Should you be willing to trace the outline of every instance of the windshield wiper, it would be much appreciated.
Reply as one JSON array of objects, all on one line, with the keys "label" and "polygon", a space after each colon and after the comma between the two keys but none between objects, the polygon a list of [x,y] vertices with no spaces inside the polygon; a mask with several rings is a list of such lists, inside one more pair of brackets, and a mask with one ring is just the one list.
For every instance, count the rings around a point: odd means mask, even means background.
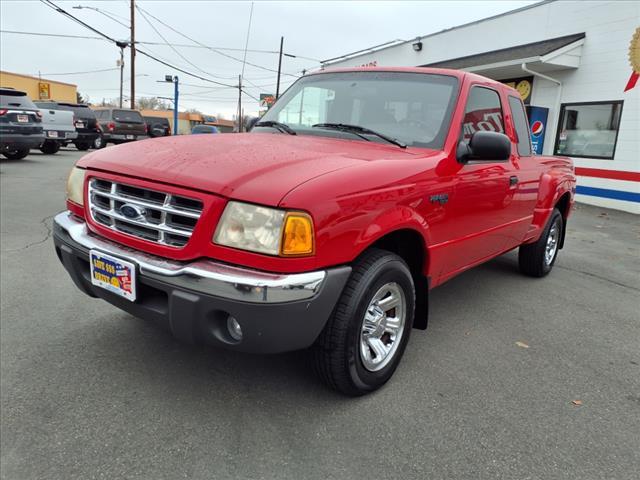
[{"label": "windshield wiper", "polygon": [[262,127],[271,127],[275,128],[280,131],[292,135],[297,135],[297,133],[292,129],[287,124],[275,121],[259,121],[253,126]]},{"label": "windshield wiper", "polygon": [[407,148],[407,145],[396,139],[362,126],[339,123],[319,123],[311,126],[315,128],[321,128],[334,129],[353,133],[360,136],[359,134],[367,134],[376,136],[388,142],[396,145],[402,148]]}]

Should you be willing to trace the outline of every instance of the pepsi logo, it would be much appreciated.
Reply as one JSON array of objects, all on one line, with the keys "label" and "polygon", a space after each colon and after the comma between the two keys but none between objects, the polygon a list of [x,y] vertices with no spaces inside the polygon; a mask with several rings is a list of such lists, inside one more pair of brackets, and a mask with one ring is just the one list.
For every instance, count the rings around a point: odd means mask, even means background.
[{"label": "pepsi logo", "polygon": [[531,131],[532,135],[537,137],[541,135],[544,129],[544,125],[541,121],[537,120],[536,122],[535,120],[531,127]]}]

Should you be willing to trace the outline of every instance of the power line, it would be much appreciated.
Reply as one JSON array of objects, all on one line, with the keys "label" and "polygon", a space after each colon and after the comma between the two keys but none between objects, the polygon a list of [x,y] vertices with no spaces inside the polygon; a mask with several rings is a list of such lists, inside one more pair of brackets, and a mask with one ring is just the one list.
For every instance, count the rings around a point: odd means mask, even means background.
[{"label": "power line", "polygon": [[[149,16],[179,35],[200,46],[216,53],[223,56],[234,60],[238,62],[243,62],[243,60],[228,54],[222,52],[212,47],[206,45],[188,36],[182,32],[174,28],[161,20],[150,13],[148,11],[144,10]],[[267,67],[249,62],[246,62],[246,64],[264,70],[276,73],[278,71]],[[298,77],[297,75],[283,73],[283,75]],[[138,7],[141,9],[143,7]]]},{"label": "power line", "polygon": [[[35,32],[11,30],[0,29],[0,34],[10,34],[30,36],[76,39],[108,41],[112,41],[103,37],[81,35],[59,34],[53,33]],[[210,47],[206,46],[172,43],[167,43],[147,41],[136,41],[137,45],[161,46],[165,46],[183,48],[200,48],[209,49],[214,48],[218,50],[235,51],[245,51],[240,48],[218,47]],[[254,53],[277,54],[280,52],[268,50],[252,49],[247,49],[247,52]],[[256,76],[248,77],[256,80],[261,80],[270,78],[274,78],[274,75],[268,75],[264,76]],[[216,75],[216,78],[233,79],[237,76],[222,76]],[[296,58],[307,59],[313,61],[317,60],[297,55]],[[292,76],[296,76],[294,72],[287,72],[286,74]],[[283,55],[289,56],[287,53]]]},{"label": "power line", "polygon": [[165,45],[170,47],[176,54],[190,65],[197,69],[199,71],[209,76],[216,78],[222,78],[224,77],[219,77],[203,70],[197,65],[190,61],[173,46],[166,39],[151,22],[142,10],[137,4],[136,8],[143,18],[147,23],[165,43]]},{"label": "power line", "polygon": [[119,67],[114,67],[116,68],[111,68],[94,70],[75,72],[53,73],[43,73],[39,72],[38,74],[32,74],[33,76],[37,75],[48,76],[54,76],[73,75],[77,75],[97,73],[112,71],[119,70]]},{"label": "power line", "polygon": [[[95,33],[117,45],[120,43],[113,38],[67,12],[63,9],[59,7],[50,0],[39,0],[44,4],[69,18]],[[233,87],[234,86],[208,79],[175,66],[148,53],[136,47],[136,51],[149,58],[155,61],[187,75],[194,77],[207,82],[229,87]]]}]

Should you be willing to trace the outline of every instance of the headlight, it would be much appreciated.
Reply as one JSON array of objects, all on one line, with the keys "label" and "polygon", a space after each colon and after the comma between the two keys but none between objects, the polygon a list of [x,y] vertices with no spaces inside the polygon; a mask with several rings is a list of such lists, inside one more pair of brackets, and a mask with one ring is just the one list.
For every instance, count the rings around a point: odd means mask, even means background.
[{"label": "headlight", "polygon": [[311,219],[307,214],[299,212],[286,212],[282,210],[232,201],[227,204],[214,236],[214,243],[249,251],[273,255],[294,256],[312,254],[314,249],[313,234],[313,227]]},{"label": "headlight", "polygon": [[66,191],[67,199],[79,205],[83,205],[83,194],[84,186],[85,170],[77,167],[74,167],[71,171],[68,178]]}]

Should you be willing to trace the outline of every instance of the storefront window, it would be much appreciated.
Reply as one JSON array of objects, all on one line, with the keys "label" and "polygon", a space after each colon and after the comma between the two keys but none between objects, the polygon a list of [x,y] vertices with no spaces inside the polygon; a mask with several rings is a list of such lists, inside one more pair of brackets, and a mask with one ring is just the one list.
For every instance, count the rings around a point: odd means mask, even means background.
[{"label": "storefront window", "polygon": [[613,101],[611,102],[599,102],[576,104],[563,104],[561,108],[559,125],[555,150],[555,154],[579,157],[613,159],[614,155],[622,108],[622,101]]}]

